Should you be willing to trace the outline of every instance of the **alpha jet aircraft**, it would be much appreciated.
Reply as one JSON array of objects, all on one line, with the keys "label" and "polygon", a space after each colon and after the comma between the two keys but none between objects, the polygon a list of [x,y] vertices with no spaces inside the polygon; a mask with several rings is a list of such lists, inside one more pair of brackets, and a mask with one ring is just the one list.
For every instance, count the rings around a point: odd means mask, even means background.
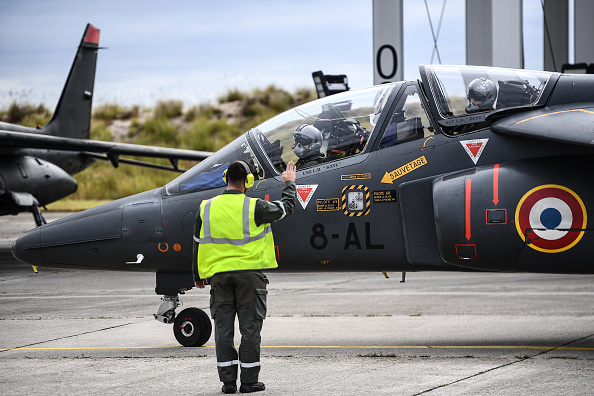
[{"label": "alpha jet aircraft", "polygon": [[[109,160],[116,168],[120,162],[149,167],[171,170],[178,170],[177,162],[179,159],[202,160],[212,153],[187,150],[156,147],[92,140],[88,140],[89,136],[93,90],[100,31],[89,23],[85,29],[67,80],[52,118],[47,125],[36,129],[0,122],[0,215],[16,214],[22,212],[32,212],[38,226],[46,223],[39,208],[74,193],[77,188],[77,182],[71,176],[87,168],[98,159]],[[120,155],[167,158],[171,161],[172,167],[164,166],[120,157]]]},{"label": "alpha jet aircraft", "polygon": [[280,271],[295,272],[340,271],[489,271],[565,273],[593,273],[594,232],[586,213],[594,208],[594,192],[588,180],[594,165],[594,76],[482,67],[420,65],[420,80],[382,85],[321,98],[289,110],[257,126],[165,186],[90,209],[37,228],[20,237],[13,246],[14,257],[31,265],[66,268],[156,272],[156,293],[165,296],[155,318],[174,325],[174,334],[182,345],[201,345],[210,338],[210,320],[203,311],[191,307],[175,315],[180,294],[192,288],[192,244],[194,220],[201,201],[220,194],[224,188],[223,172],[234,160],[246,160],[255,167],[257,181],[246,195],[269,200],[279,200],[283,186],[281,174],[289,160],[297,163],[298,203],[294,216],[272,226]]}]

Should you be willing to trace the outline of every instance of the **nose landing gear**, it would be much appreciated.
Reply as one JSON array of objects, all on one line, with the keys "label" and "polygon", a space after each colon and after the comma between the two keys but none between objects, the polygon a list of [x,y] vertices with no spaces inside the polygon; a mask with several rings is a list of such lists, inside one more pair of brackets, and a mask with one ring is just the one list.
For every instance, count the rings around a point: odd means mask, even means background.
[{"label": "nose landing gear", "polygon": [[212,325],[210,319],[206,313],[200,309],[192,307],[185,309],[179,313],[175,319],[173,328],[175,337],[180,344],[187,347],[195,347],[204,345],[210,337],[212,330]]},{"label": "nose landing gear", "polygon": [[183,309],[176,317],[175,309],[182,304],[177,295],[175,296],[164,296],[158,311],[153,317],[161,323],[173,324],[173,330],[175,338],[182,346],[189,347],[198,347],[204,345],[210,338],[212,331],[212,325],[209,317],[203,310],[194,307]]}]

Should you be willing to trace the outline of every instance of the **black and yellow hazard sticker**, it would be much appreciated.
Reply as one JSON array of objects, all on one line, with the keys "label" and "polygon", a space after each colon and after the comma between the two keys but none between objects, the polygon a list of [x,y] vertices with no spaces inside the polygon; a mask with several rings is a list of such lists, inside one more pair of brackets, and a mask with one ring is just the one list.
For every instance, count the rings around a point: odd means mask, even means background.
[{"label": "black and yellow hazard sticker", "polygon": [[363,185],[352,185],[343,187],[341,199],[341,208],[344,214],[351,217],[358,216],[364,216],[368,214],[370,210],[370,205],[371,205],[369,189]]}]

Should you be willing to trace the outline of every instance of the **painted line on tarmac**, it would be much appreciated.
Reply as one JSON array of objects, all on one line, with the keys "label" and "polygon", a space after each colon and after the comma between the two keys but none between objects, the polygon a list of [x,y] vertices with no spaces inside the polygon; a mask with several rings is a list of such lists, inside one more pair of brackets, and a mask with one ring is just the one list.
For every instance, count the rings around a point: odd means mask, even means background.
[{"label": "painted line on tarmac", "polygon": [[[574,347],[564,346],[560,347],[554,346],[261,346],[261,348],[274,349],[272,348],[283,349],[287,349],[291,348],[300,349],[487,349],[502,349],[552,350],[590,350],[594,351],[594,347]],[[141,349],[184,349],[188,348],[205,349],[209,349],[216,348],[213,346],[190,347],[176,346],[158,346],[132,347],[129,346],[125,347],[34,347],[0,348],[0,351],[39,351],[62,350],[118,350]]]}]

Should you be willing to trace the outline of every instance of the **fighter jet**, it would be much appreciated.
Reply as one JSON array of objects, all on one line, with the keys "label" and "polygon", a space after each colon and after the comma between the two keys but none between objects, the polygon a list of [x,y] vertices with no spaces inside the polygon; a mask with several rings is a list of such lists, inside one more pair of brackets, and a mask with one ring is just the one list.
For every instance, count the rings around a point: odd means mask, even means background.
[{"label": "fighter jet", "polygon": [[[149,167],[172,170],[179,170],[177,161],[181,159],[194,160],[202,160],[212,153],[206,152],[89,140],[92,99],[100,30],[88,23],[85,29],[67,80],[52,118],[46,126],[36,128],[32,128],[0,122],[0,215],[16,214],[22,212],[32,212],[37,225],[46,224],[39,208],[74,193],[77,188],[77,181],[71,176],[87,168],[98,159],[109,160],[116,168],[120,162]],[[172,162],[170,167],[120,157],[120,155],[167,158]]]},{"label": "fighter jet", "polygon": [[37,228],[20,237],[13,245],[14,257],[31,265],[61,268],[156,272],[156,293],[165,296],[155,318],[165,323],[174,323],[174,335],[182,345],[200,346],[209,339],[211,328],[207,314],[194,307],[175,314],[180,294],[193,288],[192,263],[193,226],[200,202],[220,194],[225,187],[222,174],[231,162],[242,159],[254,165],[256,182],[246,195],[269,200],[279,200],[283,186],[281,173],[289,161],[296,161],[298,204],[294,215],[272,226],[280,272],[354,271],[401,272],[430,271],[487,271],[555,273],[593,273],[594,232],[586,214],[594,208],[594,192],[588,180],[594,165],[594,76],[471,66],[420,65],[420,78],[332,95],[303,104],[263,122],[165,186],[90,209]]}]

